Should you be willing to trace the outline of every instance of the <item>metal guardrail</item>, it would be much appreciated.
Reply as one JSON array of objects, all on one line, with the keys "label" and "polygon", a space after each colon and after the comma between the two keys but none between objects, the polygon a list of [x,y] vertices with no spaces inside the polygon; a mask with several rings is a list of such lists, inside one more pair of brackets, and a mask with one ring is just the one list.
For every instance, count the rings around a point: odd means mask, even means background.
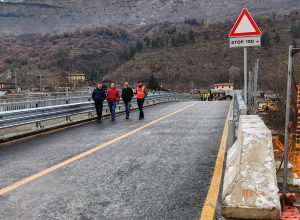
[{"label": "metal guardrail", "polygon": [[10,94],[2,96],[0,96],[0,103],[10,103],[28,101],[48,100],[51,99],[60,99],[72,97],[77,97],[88,96],[92,93],[91,92],[90,90],[84,90],[86,91],[66,92],[53,92],[47,93],[43,92],[39,93],[26,93]]},{"label": "metal guardrail", "polygon": [[89,95],[87,96],[72,97],[66,98],[56,98],[40,100],[26,101],[19,102],[5,103],[0,103],[0,112],[11,111],[19,110],[24,109],[36,108],[49,106],[60,105],[66,104],[77,103],[87,102],[91,100],[91,96]]},{"label": "metal guardrail", "polygon": [[[66,122],[71,122],[71,116],[86,113],[90,115],[95,112],[94,102],[90,101],[91,102],[86,102],[80,103],[52,106],[37,108],[27,109],[14,111],[0,112],[0,128],[7,128],[29,124],[36,123],[36,127],[40,129],[44,128],[41,122],[49,120],[62,118],[66,117]],[[169,93],[171,94],[164,94],[148,96],[145,101],[145,106],[152,104],[163,102],[173,101],[177,101],[187,99],[187,96],[183,94]],[[108,113],[108,105],[105,101],[103,108],[104,112]],[[118,106],[118,110],[121,111],[124,106],[122,101]],[[136,105],[136,99],[133,99],[132,103]]]},{"label": "metal guardrail", "polygon": [[[68,96],[56,96],[58,97],[46,96],[41,99],[39,99],[16,101],[9,101],[1,103],[0,104],[0,112],[8,111],[12,111],[24,109],[37,108],[49,106],[62,105],[67,104],[78,103],[87,102],[91,101],[91,94],[81,94],[83,95],[76,96],[72,95]],[[165,94],[163,93],[158,93],[152,92],[148,94],[150,95],[149,96],[160,94]]]},{"label": "metal guardrail", "polygon": [[234,94],[232,102],[230,108],[230,117],[228,121],[228,138],[227,143],[230,148],[234,143],[236,139],[236,129],[238,128],[239,120],[240,115],[247,115],[247,111],[248,111],[247,107],[239,91],[236,91]]}]

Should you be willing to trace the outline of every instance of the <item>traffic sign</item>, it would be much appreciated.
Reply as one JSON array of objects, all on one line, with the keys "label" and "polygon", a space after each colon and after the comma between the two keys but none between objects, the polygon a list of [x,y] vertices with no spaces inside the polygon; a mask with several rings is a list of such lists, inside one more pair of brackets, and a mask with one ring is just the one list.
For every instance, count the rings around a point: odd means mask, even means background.
[{"label": "traffic sign", "polygon": [[249,12],[246,8],[244,8],[241,13],[236,22],[229,35],[229,37],[241,37],[256,36],[260,36],[262,33],[252,17]]},{"label": "traffic sign", "polygon": [[244,99],[246,106],[247,104],[247,82],[248,84],[247,75],[247,68],[248,70],[247,63],[247,47],[256,46],[261,46],[261,35],[262,33],[252,17],[249,12],[245,7],[240,14],[231,31],[229,34],[230,40],[230,48],[240,47],[244,47]]},{"label": "traffic sign", "polygon": [[259,36],[252,36],[248,37],[240,37],[230,38],[230,48],[239,47],[246,47],[257,46],[261,46],[261,37]]}]

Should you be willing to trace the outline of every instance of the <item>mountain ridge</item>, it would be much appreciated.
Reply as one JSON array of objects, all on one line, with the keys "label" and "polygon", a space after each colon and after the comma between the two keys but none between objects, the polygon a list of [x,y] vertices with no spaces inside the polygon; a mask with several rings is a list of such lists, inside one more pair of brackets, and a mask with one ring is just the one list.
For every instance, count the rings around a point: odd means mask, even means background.
[{"label": "mountain ridge", "polygon": [[196,1],[192,0],[104,0],[100,1],[92,0],[85,1],[71,0],[25,0],[21,1],[15,0],[0,2],[0,24],[1,32],[11,35],[17,35],[29,33],[62,32],[85,28],[104,26],[110,25],[128,28],[134,28],[146,25],[165,22],[182,22],[186,19],[193,18],[210,22],[219,22],[225,20],[235,19],[243,7],[247,7],[253,15],[269,15],[275,12],[277,13],[284,14],[294,10],[300,9],[300,2],[296,0],[275,0],[271,4],[263,0],[251,1],[247,0],[242,2],[235,0],[226,1],[222,0],[211,1],[205,0]]}]

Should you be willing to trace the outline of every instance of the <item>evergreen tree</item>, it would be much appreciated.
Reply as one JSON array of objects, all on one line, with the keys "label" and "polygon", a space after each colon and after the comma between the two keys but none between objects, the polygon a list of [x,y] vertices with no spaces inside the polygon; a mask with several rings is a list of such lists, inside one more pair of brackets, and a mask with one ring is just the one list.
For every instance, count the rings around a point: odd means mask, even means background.
[{"label": "evergreen tree", "polygon": [[300,37],[300,24],[293,24],[291,28],[291,34],[294,39],[296,39]]},{"label": "evergreen tree", "polygon": [[139,52],[143,50],[143,45],[139,40],[136,44],[136,48],[137,52]]},{"label": "evergreen tree", "polygon": [[209,34],[208,32],[204,32],[203,34],[204,40],[209,40],[210,39]]},{"label": "evergreen tree", "polygon": [[264,32],[261,38],[261,43],[263,47],[267,48],[271,47],[271,39],[268,31],[267,31],[265,32]]},{"label": "evergreen tree", "polygon": [[148,46],[149,48],[151,41],[149,37],[144,37],[144,41],[147,47]]},{"label": "evergreen tree", "polygon": [[188,38],[189,42],[194,43],[195,43],[194,31],[192,30],[190,30],[189,33]]},{"label": "evergreen tree", "polygon": [[148,84],[148,88],[151,90],[155,90],[159,89],[159,83],[157,79],[152,75],[149,80]]},{"label": "evergreen tree", "polygon": [[280,43],[281,39],[279,34],[278,33],[277,31],[276,34],[274,38],[274,39],[277,44]]},{"label": "evergreen tree", "polygon": [[175,34],[173,34],[171,38],[170,42],[173,47],[177,46],[177,38]]}]

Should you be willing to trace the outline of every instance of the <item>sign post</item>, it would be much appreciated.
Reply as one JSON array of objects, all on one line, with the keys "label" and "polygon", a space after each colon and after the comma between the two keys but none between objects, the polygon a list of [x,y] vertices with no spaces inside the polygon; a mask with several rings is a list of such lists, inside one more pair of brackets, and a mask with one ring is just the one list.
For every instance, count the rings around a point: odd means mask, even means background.
[{"label": "sign post", "polygon": [[244,47],[244,101],[247,107],[248,102],[247,99],[248,101],[247,92],[248,91],[247,84],[247,80],[248,82],[247,77],[248,73],[247,72],[247,47]]},{"label": "sign post", "polygon": [[289,136],[289,131],[291,104],[291,85],[293,69],[293,57],[295,54],[300,52],[300,48],[295,48],[294,49],[292,45],[290,46],[289,47],[288,68],[287,85],[287,89],[286,108],[285,129],[284,150],[284,163],[283,184],[282,192],[283,196],[283,210],[285,210],[286,199],[286,195],[288,187],[287,178],[288,180],[288,156]]},{"label": "sign post", "polygon": [[247,106],[247,81],[248,83],[247,76],[248,73],[247,68],[247,47],[260,46],[261,46],[261,35],[262,33],[252,17],[249,12],[246,8],[244,8],[238,18],[236,22],[229,35],[230,39],[230,48],[243,47],[244,47],[244,100]]}]

